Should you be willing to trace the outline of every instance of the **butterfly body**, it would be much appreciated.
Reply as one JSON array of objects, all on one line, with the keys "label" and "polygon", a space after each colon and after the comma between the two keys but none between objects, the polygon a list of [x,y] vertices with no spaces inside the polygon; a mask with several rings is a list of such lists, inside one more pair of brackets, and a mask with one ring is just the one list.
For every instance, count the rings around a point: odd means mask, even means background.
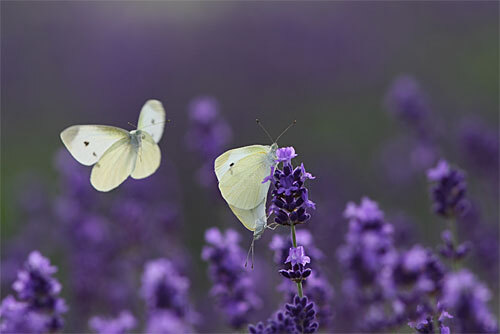
[{"label": "butterfly body", "polygon": [[117,187],[130,176],[136,179],[142,179],[154,173],[160,165],[161,155],[158,143],[162,136],[165,119],[165,112],[160,102],[156,100],[148,100],[142,109],[139,118],[138,129],[130,131],[111,126],[97,125],[78,125],[70,127],[61,132],[61,140],[74,158],[79,162],[85,165],[94,165],[90,180],[95,189],[101,191],[109,191]]}]

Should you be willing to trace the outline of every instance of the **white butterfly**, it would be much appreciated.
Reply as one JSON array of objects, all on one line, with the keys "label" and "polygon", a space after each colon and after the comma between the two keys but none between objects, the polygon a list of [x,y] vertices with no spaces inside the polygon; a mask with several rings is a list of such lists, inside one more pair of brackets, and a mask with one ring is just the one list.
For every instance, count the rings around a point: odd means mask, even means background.
[{"label": "white butterfly", "polygon": [[[229,150],[218,157],[215,161],[214,167],[216,176],[218,180],[220,192],[234,214],[247,229],[254,232],[251,248],[253,252],[253,242],[261,237],[267,227],[266,203],[267,195],[271,182],[267,182],[263,183],[263,181],[271,172],[271,168],[277,166],[276,157],[276,152],[278,149],[277,141],[295,122],[285,129],[271,146],[259,145],[252,145]],[[263,128],[266,133],[272,139],[266,130]]]},{"label": "white butterfly", "polygon": [[135,179],[146,178],[155,172],[160,165],[161,155],[158,143],[162,136],[165,120],[165,111],[160,101],[154,100],[148,100],[141,110],[136,130],[128,131],[117,127],[101,125],[78,125],[70,127],[61,132],[60,136],[63,143],[74,158],[83,165],[93,165],[90,180],[96,190],[106,192],[117,187],[130,176]]},{"label": "white butterfly", "polygon": [[265,177],[270,174],[271,167],[275,165],[277,143],[271,146],[257,145],[247,146],[230,150],[219,156],[215,161],[215,173],[219,182],[219,188],[221,193],[233,212],[248,230],[255,231],[257,239],[263,231],[262,223],[266,221],[265,208],[265,204],[270,182],[262,183]]}]

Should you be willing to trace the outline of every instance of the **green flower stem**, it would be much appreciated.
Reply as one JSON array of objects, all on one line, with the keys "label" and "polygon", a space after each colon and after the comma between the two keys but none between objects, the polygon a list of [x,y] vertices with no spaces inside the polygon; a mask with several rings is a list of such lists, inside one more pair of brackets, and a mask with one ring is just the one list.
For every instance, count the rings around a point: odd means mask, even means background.
[{"label": "green flower stem", "polygon": [[[297,246],[296,237],[295,226],[292,222],[291,226],[291,230],[292,242],[293,247],[296,248]],[[302,298],[303,296],[302,282],[297,282],[297,288],[299,297]]]}]

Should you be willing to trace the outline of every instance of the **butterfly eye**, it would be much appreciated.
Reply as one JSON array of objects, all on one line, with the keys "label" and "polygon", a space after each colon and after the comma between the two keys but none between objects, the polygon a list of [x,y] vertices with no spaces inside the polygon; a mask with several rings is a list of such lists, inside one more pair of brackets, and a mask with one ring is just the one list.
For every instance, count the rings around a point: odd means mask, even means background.
[{"label": "butterfly eye", "polygon": [[234,166],[234,162],[230,164],[230,167],[233,167]]}]

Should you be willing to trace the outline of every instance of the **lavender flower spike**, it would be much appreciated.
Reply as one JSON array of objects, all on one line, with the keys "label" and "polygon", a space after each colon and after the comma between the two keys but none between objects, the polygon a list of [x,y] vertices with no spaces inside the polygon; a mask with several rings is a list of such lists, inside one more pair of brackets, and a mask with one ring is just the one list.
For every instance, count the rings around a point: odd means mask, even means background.
[{"label": "lavender flower spike", "polygon": [[232,327],[239,328],[248,322],[248,318],[252,312],[260,306],[261,302],[254,290],[254,284],[245,273],[243,268],[243,264],[245,257],[245,253],[239,246],[239,237],[238,233],[231,229],[227,230],[223,235],[217,228],[212,228],[206,231],[205,236],[207,244],[202,251],[202,258],[209,263],[209,274],[213,283],[211,293],[216,299],[218,305],[226,315]]},{"label": "lavender flower spike", "polygon": [[479,281],[472,273],[467,270],[462,270],[455,273],[451,273],[446,276],[444,280],[441,302],[444,308],[454,315],[455,319],[454,322],[458,324],[458,332],[463,333],[498,333],[498,321],[490,311],[487,304],[491,298],[491,294],[487,287]]},{"label": "lavender flower spike", "polygon": [[12,286],[17,293],[20,303],[11,296],[6,297],[3,301],[0,310],[0,330],[3,332],[27,332],[32,333],[53,332],[58,331],[62,328],[63,324],[62,314],[67,311],[67,307],[63,299],[58,296],[61,290],[61,285],[52,275],[57,271],[56,267],[51,265],[49,260],[41,255],[38,251],[34,251],[29,254],[23,270],[19,271],[17,279]]},{"label": "lavender flower spike", "polygon": [[299,167],[293,168],[291,161],[297,155],[293,147],[279,148],[276,153],[277,157],[276,162],[284,164],[281,170],[277,167],[271,170],[272,175],[264,179],[264,182],[268,181],[272,181],[274,186],[272,193],[272,203],[269,209],[275,216],[274,222],[278,224],[285,225],[300,224],[305,222],[311,217],[307,210],[315,208],[315,203],[309,199],[308,190],[304,184],[307,179],[315,179],[312,175],[306,171],[302,163]]},{"label": "lavender flower spike", "polygon": [[457,169],[451,168],[445,160],[440,160],[436,167],[428,170],[427,174],[428,180],[434,183],[431,189],[435,213],[447,217],[463,215],[470,204],[465,197],[467,188],[464,173]]},{"label": "lavender flower spike", "polygon": [[285,304],[285,312],[280,311],[276,313],[275,317],[268,320],[266,326],[262,321],[255,325],[249,325],[248,329],[250,334],[261,334],[284,333],[298,334],[313,333],[317,331],[319,326],[315,319],[316,319],[315,303],[309,301],[307,297],[294,296],[292,303]]}]

